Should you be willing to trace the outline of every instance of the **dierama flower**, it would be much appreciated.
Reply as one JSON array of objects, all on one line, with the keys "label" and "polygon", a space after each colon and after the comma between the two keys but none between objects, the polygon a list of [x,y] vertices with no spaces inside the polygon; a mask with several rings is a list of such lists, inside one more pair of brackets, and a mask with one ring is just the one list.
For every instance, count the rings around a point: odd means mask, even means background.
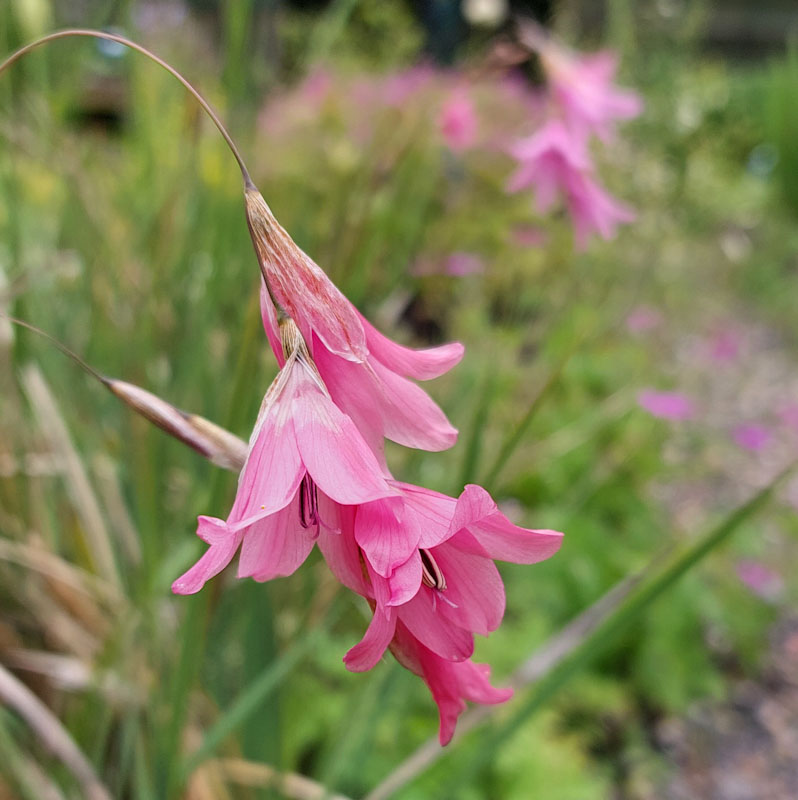
[{"label": "dierama flower", "polygon": [[510,149],[510,154],[518,160],[520,166],[507,183],[507,192],[517,192],[530,187],[534,187],[537,213],[543,214],[550,210],[560,195],[564,197],[574,224],[576,246],[582,250],[593,232],[605,239],[612,239],[619,224],[635,220],[634,212],[607,193],[592,177],[593,165],[584,140],[575,134],[560,120],[551,119],[531,136],[515,143]]},{"label": "dierama flower", "polygon": [[264,326],[278,361],[283,359],[277,324],[277,307],[294,320],[335,403],[353,419],[364,438],[381,459],[384,436],[406,446],[435,451],[446,449],[454,444],[457,434],[441,410],[421,388],[407,378],[426,380],[442,375],[461,360],[464,351],[461,344],[453,343],[425,350],[412,350],[390,340],[370,325],[321,270],[293,241],[276,220],[260,194],[253,188],[246,193],[248,220],[264,277],[261,295],[261,307]]},{"label": "dierama flower", "polygon": [[471,148],[476,141],[478,129],[478,122],[473,102],[464,88],[456,88],[445,102],[441,110],[438,123],[443,137],[450,150],[459,153]]},{"label": "dierama flower", "polygon": [[655,417],[675,421],[681,421],[691,419],[695,414],[695,409],[692,400],[684,394],[680,392],[657,391],[652,389],[644,389],[639,394],[637,400],[639,406]]},{"label": "dierama flower", "polygon": [[291,574],[306,558],[323,528],[334,526],[337,515],[336,504],[356,504],[399,495],[386,481],[374,455],[360,436],[353,422],[331,401],[297,329],[289,319],[281,324],[282,339],[285,344],[285,363],[265,395],[251,439],[233,507],[226,521],[201,515],[197,533],[210,546],[198,562],[172,584],[175,594],[193,594],[229,563],[241,545],[239,576],[251,576],[260,581]]},{"label": "dierama flower", "polygon": [[331,569],[344,584],[368,599],[375,613],[363,639],[347,653],[344,660],[348,668],[356,672],[373,668],[388,647],[415,654],[417,671],[429,685],[441,711],[441,742],[450,739],[457,716],[463,708],[462,698],[485,702],[501,702],[511,695],[489,687],[486,668],[468,661],[473,651],[473,633],[487,635],[500,625],[505,605],[504,587],[493,559],[531,564],[548,558],[560,548],[562,533],[548,530],[528,530],[514,525],[503,515],[485,490],[470,484],[457,499],[429,490],[391,481],[404,498],[401,513],[382,500],[363,504],[342,517],[340,535],[320,537],[319,546]]},{"label": "dierama flower", "polygon": [[400,664],[423,679],[427,685],[439,709],[439,741],[442,746],[448,745],[454,735],[457,719],[466,708],[465,700],[490,705],[504,703],[513,696],[512,688],[497,689],[489,684],[490,668],[487,664],[474,663],[470,659],[454,662],[440,657],[420,643],[402,624],[398,622],[390,650]]},{"label": "dierama flower", "polygon": [[636,92],[617,88],[613,82],[617,68],[617,58],[614,53],[607,51],[580,56],[544,34],[536,39],[535,46],[552,89],[552,93],[568,125],[575,133],[583,138],[593,134],[606,141],[613,136],[615,121],[632,119],[640,114],[643,108],[643,101]]}]

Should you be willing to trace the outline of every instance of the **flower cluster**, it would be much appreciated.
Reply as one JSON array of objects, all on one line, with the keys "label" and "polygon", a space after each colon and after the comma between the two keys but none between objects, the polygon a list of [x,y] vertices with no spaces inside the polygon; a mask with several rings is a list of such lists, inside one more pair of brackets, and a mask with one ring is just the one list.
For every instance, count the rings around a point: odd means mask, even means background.
[{"label": "flower cluster", "polygon": [[612,139],[616,121],[636,117],[642,111],[642,100],[633,92],[619,89],[612,84],[617,66],[615,55],[607,52],[582,57],[569,51],[535,27],[524,28],[522,37],[538,54],[548,83],[551,112],[547,121],[530,136],[515,142],[509,152],[519,163],[507,186],[509,193],[531,188],[535,191],[537,213],[546,213],[559,197],[563,198],[573,222],[576,247],[583,250],[593,233],[610,240],[619,225],[635,220],[634,212],[605,191],[597,181],[589,147],[592,136],[606,142]]},{"label": "flower cluster", "polygon": [[343,660],[351,671],[372,669],[387,649],[427,683],[440,710],[440,743],[448,743],[465,700],[497,704],[511,696],[511,690],[491,687],[488,666],[471,663],[475,633],[485,635],[499,627],[505,608],[504,588],[494,560],[532,564],[557,552],[563,535],[556,531],[523,529],[509,522],[484,489],[469,484],[457,499],[393,479],[384,456],[384,439],[431,451],[452,447],[458,435],[442,411],[414,381],[431,379],[449,370],[463,357],[462,345],[455,343],[426,350],[412,350],[389,340],[372,327],[280,226],[260,194],[251,186],[246,193],[247,218],[263,276],[261,303],[264,328],[281,369],[265,395],[251,439],[233,507],[226,520],[201,516],[197,533],[209,546],[200,560],[172,584],[175,593],[194,593],[229,564],[239,550],[238,575],[263,581],[295,572],[316,543],[337,579],[367,600],[374,615],[361,641],[350,649]]}]

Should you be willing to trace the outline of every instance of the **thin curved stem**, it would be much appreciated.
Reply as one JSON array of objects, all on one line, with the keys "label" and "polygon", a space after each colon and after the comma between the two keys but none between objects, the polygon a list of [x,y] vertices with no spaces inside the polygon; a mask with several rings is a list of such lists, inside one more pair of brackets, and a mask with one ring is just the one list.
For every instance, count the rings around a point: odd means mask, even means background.
[{"label": "thin curved stem", "polygon": [[42,45],[55,40],[76,36],[89,37],[115,42],[128,47],[144,55],[170,73],[191,93],[211,119],[221,134],[236,160],[243,178],[245,189],[255,188],[243,159],[235,143],[218,116],[211,106],[186,78],[170,65],[146,48],[122,36],[92,29],[66,29],[49,34],[26,45],[14,52],[0,64],[0,74],[23,56]]}]

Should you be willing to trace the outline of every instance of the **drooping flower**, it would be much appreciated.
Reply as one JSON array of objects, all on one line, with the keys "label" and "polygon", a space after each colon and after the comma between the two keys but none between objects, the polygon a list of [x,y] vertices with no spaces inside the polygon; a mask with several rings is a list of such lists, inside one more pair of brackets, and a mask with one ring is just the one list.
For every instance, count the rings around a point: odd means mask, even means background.
[{"label": "drooping flower", "polygon": [[732,433],[732,437],[736,444],[743,449],[753,452],[758,452],[763,450],[770,442],[772,438],[771,430],[767,427],[758,423],[745,423],[737,426]]},{"label": "drooping flower", "polygon": [[474,649],[473,634],[487,635],[500,625],[505,605],[504,587],[493,559],[531,564],[546,559],[558,551],[563,535],[557,531],[524,529],[510,523],[484,489],[469,484],[458,499],[418,487],[390,481],[403,497],[403,509],[397,513],[384,501],[368,502],[342,515],[340,535],[321,537],[319,543],[324,557],[340,581],[369,600],[375,613],[362,641],[350,649],[343,660],[351,671],[372,669],[388,647],[414,655],[417,673],[428,683],[441,712],[441,743],[451,737],[457,715],[464,709],[463,698],[484,702],[501,702],[511,695],[489,687],[486,668],[468,661]]},{"label": "drooping flower", "polygon": [[632,119],[642,113],[643,103],[638,94],[630,90],[620,89],[613,83],[617,69],[617,58],[614,53],[606,51],[588,55],[579,55],[547,36],[540,36],[536,45],[543,66],[552,88],[552,93],[568,125],[575,133],[584,138],[592,134],[605,141],[611,139],[616,121]]},{"label": "drooping flower", "polygon": [[695,413],[694,404],[688,396],[680,392],[657,391],[652,389],[645,389],[640,392],[637,399],[639,406],[657,418],[675,421],[681,421],[691,419]]},{"label": "drooping flower", "polygon": [[626,327],[629,332],[635,334],[643,333],[655,329],[662,323],[663,319],[661,312],[655,308],[645,305],[640,305],[633,309],[626,318]]},{"label": "drooping flower", "polygon": [[292,321],[286,320],[280,328],[287,346],[285,363],[265,395],[249,445],[247,458],[240,475],[237,495],[227,520],[200,516],[197,534],[210,546],[197,563],[173,583],[173,591],[179,594],[197,593],[207,581],[218,573],[229,563],[241,545],[239,575],[263,580],[291,574],[306,558],[324,526],[336,526],[336,504],[350,505],[398,496],[398,492],[386,482],[375,456],[359,434],[353,421],[337,408],[329,396]]},{"label": "drooping flower", "polygon": [[512,688],[495,688],[489,683],[490,667],[486,664],[473,663],[469,658],[462,661],[450,661],[440,657],[419,642],[400,621],[397,625],[390,647],[391,651],[402,666],[421,677],[427,685],[439,710],[439,741],[442,746],[448,744],[454,734],[457,720],[466,707],[465,701],[491,705],[503,703],[513,696]]},{"label": "drooping flower", "polygon": [[631,222],[636,218],[634,212],[607,193],[592,177],[593,165],[584,140],[572,132],[561,120],[551,119],[531,136],[516,142],[509,151],[519,161],[519,166],[508,182],[507,191],[516,192],[532,187],[535,193],[537,212],[543,214],[549,211],[559,197],[564,197],[574,224],[576,246],[582,250],[593,232],[605,239],[612,239],[619,224]]},{"label": "drooping flower", "polygon": [[261,309],[265,330],[279,363],[283,359],[277,324],[276,303],[294,320],[308,346],[311,355],[335,403],[351,417],[374,452],[381,456],[384,436],[405,446],[435,451],[446,449],[456,442],[457,432],[441,410],[421,388],[410,379],[427,380],[443,374],[459,362],[463,354],[462,344],[452,343],[425,350],[415,350],[399,345],[381,334],[359,313],[322,271],[291,239],[274,217],[260,194],[253,189],[246,192],[248,220],[265,280],[261,293]]},{"label": "drooping flower", "polygon": [[459,153],[471,148],[476,140],[478,129],[478,121],[473,101],[465,90],[461,87],[452,91],[441,109],[438,123],[445,142],[451,151]]}]

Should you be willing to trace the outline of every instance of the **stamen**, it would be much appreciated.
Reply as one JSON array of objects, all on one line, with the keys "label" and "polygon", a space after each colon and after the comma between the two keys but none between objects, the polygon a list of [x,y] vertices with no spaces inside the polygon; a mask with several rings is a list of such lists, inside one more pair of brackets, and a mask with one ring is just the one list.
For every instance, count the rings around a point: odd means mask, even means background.
[{"label": "stamen", "polygon": [[318,499],[317,488],[311,477],[306,474],[302,480],[299,491],[299,509],[300,523],[304,529],[313,526],[318,529],[320,522],[318,511]]},{"label": "stamen", "polygon": [[425,549],[419,549],[422,563],[422,583],[428,587],[437,589],[440,591],[445,591],[447,587],[446,581],[443,574],[431,553]]}]

